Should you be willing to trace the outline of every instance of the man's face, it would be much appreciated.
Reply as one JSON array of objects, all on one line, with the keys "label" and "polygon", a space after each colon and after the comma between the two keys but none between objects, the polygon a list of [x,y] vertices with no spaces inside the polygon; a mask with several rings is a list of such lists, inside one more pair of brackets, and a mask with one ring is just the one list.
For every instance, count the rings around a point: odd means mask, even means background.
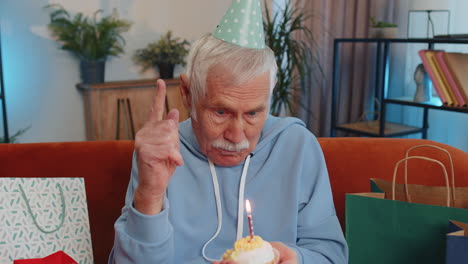
[{"label": "man's face", "polygon": [[233,77],[221,70],[214,70],[208,73],[206,85],[206,97],[200,98],[195,106],[197,120],[192,120],[193,128],[202,152],[217,165],[224,166],[233,166],[241,163],[255,148],[261,134],[263,126],[268,115],[269,103],[270,76],[268,72],[242,85],[236,86],[230,85],[231,81]]}]

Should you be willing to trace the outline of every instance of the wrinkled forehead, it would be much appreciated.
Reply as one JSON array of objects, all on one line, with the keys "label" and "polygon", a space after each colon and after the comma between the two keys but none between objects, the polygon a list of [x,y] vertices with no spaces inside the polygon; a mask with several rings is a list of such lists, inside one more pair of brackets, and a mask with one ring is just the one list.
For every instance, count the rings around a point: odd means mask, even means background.
[{"label": "wrinkled forehead", "polygon": [[[207,94],[209,92],[208,90],[214,85],[228,88],[236,87],[251,86],[251,88],[260,90],[264,90],[268,92],[270,85],[270,76],[269,72],[261,73],[254,73],[247,71],[237,71],[225,63],[219,63],[214,65],[209,69],[207,73],[205,86]],[[256,83],[253,86],[252,83]]]},{"label": "wrinkled forehead", "polygon": [[269,82],[269,74],[266,73],[246,82],[240,82],[236,79],[236,75],[223,71],[216,71],[211,73],[207,79],[204,103],[209,104],[224,102],[233,102],[237,105],[231,105],[231,107],[238,108],[242,108],[243,106],[252,104],[256,107],[261,105],[268,104],[270,95]]}]

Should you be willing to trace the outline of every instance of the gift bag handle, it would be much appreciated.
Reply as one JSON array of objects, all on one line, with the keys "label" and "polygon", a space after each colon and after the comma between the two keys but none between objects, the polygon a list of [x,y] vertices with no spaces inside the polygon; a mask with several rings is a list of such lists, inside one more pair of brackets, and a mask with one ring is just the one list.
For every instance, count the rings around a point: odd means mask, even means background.
[{"label": "gift bag handle", "polygon": [[[406,157],[408,157],[410,152],[411,151],[417,148],[424,147],[428,147],[437,149],[446,153],[449,159],[449,161],[451,168],[452,191],[452,197],[455,202],[456,197],[455,190],[455,183],[454,166],[451,154],[445,149],[434,145],[424,144],[420,145],[418,145],[412,147],[406,151]],[[408,164],[407,166],[407,161],[405,161],[405,191],[407,196],[408,196],[407,185],[407,170]]]},{"label": "gift bag handle", "polygon": [[[429,161],[435,163],[439,164],[442,167],[445,178],[447,194],[447,207],[450,207],[450,189],[447,171],[444,165],[444,164],[437,160],[421,156],[412,156],[404,158],[398,161],[395,166],[393,175],[392,188],[392,200],[395,200],[396,179],[398,167],[401,163],[411,159],[420,159]],[[407,188],[406,187],[407,195],[409,195]]]},{"label": "gift bag handle", "polygon": [[57,183],[57,185],[56,185],[59,190],[61,198],[62,206],[62,215],[60,224],[54,229],[49,231],[46,230],[41,227],[38,223],[36,218],[33,213],[30,205],[23,188],[22,188],[21,184],[19,184],[19,188],[21,192],[22,197],[24,200],[26,204],[28,211],[31,216],[36,227],[42,232],[46,234],[49,234],[55,232],[61,228],[63,226],[65,218],[65,200],[63,192],[61,185]]}]

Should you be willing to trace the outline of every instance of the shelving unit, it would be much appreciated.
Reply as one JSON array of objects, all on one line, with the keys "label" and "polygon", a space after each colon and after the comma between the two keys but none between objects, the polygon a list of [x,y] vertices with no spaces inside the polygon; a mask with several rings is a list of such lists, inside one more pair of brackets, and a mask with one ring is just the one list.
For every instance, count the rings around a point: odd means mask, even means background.
[{"label": "shelving unit", "polygon": [[[4,141],[5,143],[9,143],[10,139],[9,138],[8,126],[6,110],[5,94],[4,89],[4,82],[2,60],[1,38],[1,36],[0,35],[0,93],[1,107],[3,123],[3,127],[4,133],[3,132]],[[0,32],[1,34],[1,29]]]},{"label": "shelving unit", "polygon": [[[427,44],[427,49],[433,50],[435,44],[468,44],[468,39],[383,39],[361,38],[343,38],[334,40],[333,76],[332,87],[332,109],[331,113],[332,123],[331,127],[332,137],[336,136],[337,130],[349,132],[365,136],[380,137],[395,137],[418,133],[421,133],[423,139],[427,139],[429,109],[468,113],[468,108],[444,106],[439,98],[434,98],[429,102],[414,102],[411,97],[385,98],[385,91],[387,90],[390,74],[388,68],[390,61],[390,46],[395,43],[414,43]],[[337,97],[339,93],[339,83],[340,73],[338,69],[340,62],[340,48],[343,43],[376,43],[375,70],[375,93],[380,106],[379,113],[380,119],[372,121],[364,121],[346,124],[337,124]],[[403,124],[393,123],[386,121],[386,110],[387,104],[392,104],[418,107],[423,109],[422,123],[420,127],[408,126]]]}]

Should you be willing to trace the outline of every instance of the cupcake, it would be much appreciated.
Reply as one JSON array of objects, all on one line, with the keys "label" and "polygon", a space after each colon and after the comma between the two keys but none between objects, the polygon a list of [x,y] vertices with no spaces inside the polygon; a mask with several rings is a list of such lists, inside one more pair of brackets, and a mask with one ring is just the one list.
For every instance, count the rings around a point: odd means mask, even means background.
[{"label": "cupcake", "polygon": [[265,241],[259,236],[254,236],[252,240],[250,236],[246,236],[248,237],[242,238],[234,243],[234,248],[227,250],[223,256],[223,260],[230,260],[234,261],[239,264],[277,264],[279,257],[279,253],[273,248],[269,242]]}]

